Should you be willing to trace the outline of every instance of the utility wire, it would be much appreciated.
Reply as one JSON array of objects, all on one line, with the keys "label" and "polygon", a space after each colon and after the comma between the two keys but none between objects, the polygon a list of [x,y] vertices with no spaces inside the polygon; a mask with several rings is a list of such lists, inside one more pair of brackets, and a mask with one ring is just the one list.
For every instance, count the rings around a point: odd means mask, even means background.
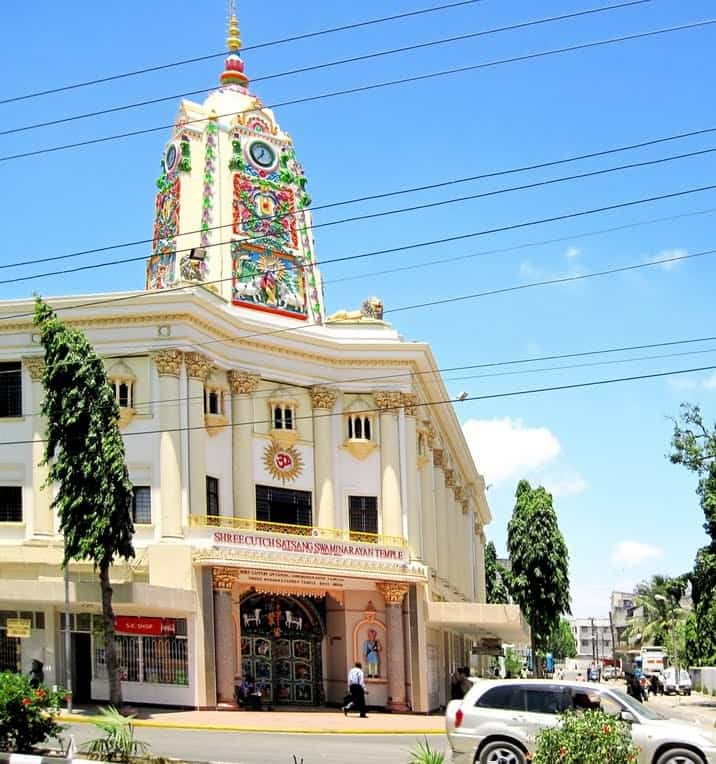
[{"label": "utility wire", "polygon": [[[351,30],[368,26],[441,11],[474,4],[484,0],[461,0],[456,2],[449,3],[359,22],[291,36],[248,46],[241,47],[243,52],[260,49],[302,40],[309,39],[333,33]],[[7,98],[0,100],[0,105],[44,96],[149,73],[226,56],[228,51],[224,51],[143,68],[66,85]]]},{"label": "utility wire", "polygon": [[[710,134],[716,132],[716,125],[629,144],[551,160],[442,181],[330,202],[310,207],[310,213],[322,210],[413,193],[432,190],[454,185],[541,169],[648,147],[677,140]],[[146,238],[51,256],[0,264],[0,270],[67,259],[152,243],[154,238]],[[265,218],[269,220],[277,220],[297,213],[279,213]],[[208,227],[209,232],[230,228],[233,223]],[[200,233],[200,229],[181,232],[180,237]],[[208,243],[208,247],[219,246],[227,241]],[[250,241],[264,236],[242,238],[241,241]],[[132,262],[139,258],[131,258],[117,262]]]},{"label": "utility wire", "polygon": [[[716,23],[715,18],[685,24],[616,37],[497,60],[447,69],[434,72],[375,83],[284,101],[260,107],[274,109],[285,106],[301,104],[415,82],[424,81],[432,79],[506,64],[532,60],[579,50],[584,50],[606,45],[620,43],[675,32],[705,27]],[[8,155],[0,156],[0,162],[4,162],[123,139],[170,129],[174,127],[173,123],[69,143]],[[216,116],[218,119],[231,117],[249,111],[257,111],[256,107]],[[184,125],[207,121],[207,117],[186,121]]]},{"label": "utility wire", "polygon": [[[361,259],[423,247],[446,243],[548,223],[566,220],[593,214],[620,209],[651,202],[682,197],[688,195],[716,189],[716,184],[674,192],[580,211],[526,221],[438,239],[355,254],[331,259],[330,262],[335,262]],[[135,300],[149,296],[147,290],[119,296],[56,307],[56,312],[60,312]],[[0,315],[0,321],[4,321],[32,317],[33,312]],[[183,291],[193,288],[193,286],[182,285],[155,291],[165,294]],[[204,287],[230,281],[234,277],[228,277],[198,283]],[[309,324],[276,331],[280,333],[313,326]],[[325,261],[316,264],[323,265]],[[277,333],[272,331],[266,334]]]},{"label": "utility wire", "polygon": [[[534,19],[510,25],[472,32],[365,54],[293,69],[277,73],[250,78],[252,85],[257,83],[349,64],[357,63],[382,57],[445,45],[514,30],[600,13],[646,3],[653,0],[629,0],[621,3],[603,6],[559,15]],[[0,131],[0,136],[14,134],[124,111],[174,100],[204,93],[214,88],[213,84],[208,87],[107,108],[99,110],[31,124]]]},{"label": "utility wire", "polygon": [[[716,146],[675,155],[631,163],[554,178],[546,179],[530,183],[466,195],[445,200],[434,201],[406,207],[354,216],[313,224],[311,230],[395,215],[481,199],[517,191],[522,191],[560,183],[600,176],[615,172],[657,165],[673,161],[701,156],[716,152]],[[148,259],[145,254],[132,258],[94,263],[42,273],[37,273],[5,279],[3,283],[8,284],[21,282],[124,264]],[[208,246],[218,246],[224,244],[244,243],[248,241],[266,239],[265,233],[255,236],[216,242]],[[301,263],[287,267],[287,270],[305,270],[307,266]],[[345,258],[331,258],[320,262],[320,266],[342,260]],[[189,251],[192,247],[176,250],[174,255]],[[293,213],[280,213],[284,217]]]},{"label": "utility wire", "polygon": [[[415,407],[424,409],[436,406],[461,402],[489,400],[550,392],[576,389],[641,380],[662,378],[676,375],[708,371],[716,369],[716,364],[698,367],[663,371],[622,377],[543,387],[522,389],[498,393],[469,396],[461,400],[450,398],[435,401],[415,403]],[[182,426],[174,428],[162,428],[122,433],[124,438],[175,432],[186,432],[206,429],[205,424],[193,426]],[[328,411],[293,417],[295,421],[313,421],[326,417],[344,416],[343,412]],[[272,419],[262,419],[228,423],[224,426],[230,428],[253,425],[272,424]],[[0,441],[0,446],[14,446],[48,442],[44,437],[32,440]],[[361,413],[380,413],[381,409],[377,408],[366,409]]]}]

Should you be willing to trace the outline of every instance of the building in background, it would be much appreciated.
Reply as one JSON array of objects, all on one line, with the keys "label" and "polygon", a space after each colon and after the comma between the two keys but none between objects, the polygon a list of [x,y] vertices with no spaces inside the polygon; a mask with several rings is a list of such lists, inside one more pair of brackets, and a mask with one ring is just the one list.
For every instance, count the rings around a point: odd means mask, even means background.
[{"label": "building in background", "polygon": [[588,618],[568,618],[577,649],[577,656],[566,661],[568,669],[585,672],[591,666],[602,667],[611,664],[613,657],[613,645],[610,618]]},{"label": "building in background", "polygon": [[[49,299],[64,321],[84,331],[105,362],[118,400],[133,494],[136,558],[111,570],[125,700],[206,708],[233,701],[235,683],[252,673],[269,703],[314,705],[343,700],[348,667],[358,659],[366,665],[371,705],[426,711],[445,705],[447,680],[454,667],[468,665],[472,654],[495,655],[502,641],[529,642],[529,633],[517,606],[485,605],[484,526],[491,521],[484,481],[472,459],[430,346],[404,340],[383,318],[382,302],[369,297],[360,309],[326,315],[321,274],[317,269],[305,177],[290,138],[263,103],[248,90],[236,20],[232,17],[221,85],[200,104],[182,100],[171,137],[164,148],[145,292]],[[62,540],[44,481],[41,405],[43,356],[31,319],[31,301],[8,301],[0,307],[0,667],[28,671],[33,657],[43,661],[46,681],[61,683],[69,670],[77,702],[108,698],[100,618],[99,586],[90,564],[70,564],[71,666],[64,666]]]}]

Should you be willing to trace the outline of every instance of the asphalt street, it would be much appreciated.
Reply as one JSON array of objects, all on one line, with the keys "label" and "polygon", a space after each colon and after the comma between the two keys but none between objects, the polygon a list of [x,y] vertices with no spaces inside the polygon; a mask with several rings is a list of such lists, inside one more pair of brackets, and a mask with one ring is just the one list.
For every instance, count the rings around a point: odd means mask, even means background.
[{"label": "asphalt street", "polygon": [[[136,729],[135,737],[150,744],[152,753],[190,761],[229,762],[233,764],[294,764],[293,755],[299,764],[314,764],[321,762],[348,764],[405,764],[409,759],[408,752],[421,738],[411,735],[376,735],[304,734],[225,732],[209,730],[183,730],[140,727]],[[73,734],[78,745],[100,734],[91,724],[71,724],[66,734]],[[445,735],[428,736],[431,746],[444,751],[447,747]]]}]

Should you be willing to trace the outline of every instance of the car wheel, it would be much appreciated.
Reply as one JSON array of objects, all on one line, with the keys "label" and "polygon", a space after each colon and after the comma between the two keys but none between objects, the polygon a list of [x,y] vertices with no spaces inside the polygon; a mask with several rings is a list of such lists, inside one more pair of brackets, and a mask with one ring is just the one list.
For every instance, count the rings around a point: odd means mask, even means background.
[{"label": "car wheel", "polygon": [[486,745],[481,752],[479,759],[479,764],[526,764],[525,756],[521,749],[512,743],[505,741],[496,741]]},{"label": "car wheel", "polygon": [[699,755],[688,749],[676,748],[672,748],[661,754],[655,764],[703,764],[703,760]]}]

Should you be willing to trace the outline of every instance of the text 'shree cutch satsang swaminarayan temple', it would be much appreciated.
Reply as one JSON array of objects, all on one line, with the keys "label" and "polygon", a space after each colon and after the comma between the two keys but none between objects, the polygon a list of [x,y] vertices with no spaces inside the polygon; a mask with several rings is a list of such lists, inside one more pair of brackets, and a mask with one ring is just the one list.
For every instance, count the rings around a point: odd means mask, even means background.
[{"label": "text 'shree cutch satsang swaminarayan temple'", "polygon": [[[242,675],[251,674],[271,705],[322,705],[343,700],[347,671],[357,659],[365,665],[370,705],[425,712],[445,704],[450,672],[457,666],[481,663],[504,642],[527,642],[527,629],[517,607],[485,604],[483,527],[490,521],[484,481],[474,464],[429,345],[405,340],[384,320],[381,300],[369,296],[358,309],[327,314],[314,245],[306,179],[291,139],[248,86],[236,18],[232,14],[221,85],[200,104],[183,100],[163,156],[156,203],[153,240],[144,292],[49,298],[65,322],[82,329],[105,359],[121,410],[120,424],[124,437],[133,489],[136,558],[111,570],[125,701],[208,708],[231,703]],[[43,662],[46,682],[63,684],[64,664],[62,541],[41,467],[43,422],[39,416],[43,357],[29,318],[0,322],[3,441],[26,441],[26,445],[0,446],[0,669],[28,671],[33,657]],[[108,698],[97,579],[89,563],[70,565],[71,669],[76,702]],[[0,316],[32,311],[30,301],[0,302]]]}]

